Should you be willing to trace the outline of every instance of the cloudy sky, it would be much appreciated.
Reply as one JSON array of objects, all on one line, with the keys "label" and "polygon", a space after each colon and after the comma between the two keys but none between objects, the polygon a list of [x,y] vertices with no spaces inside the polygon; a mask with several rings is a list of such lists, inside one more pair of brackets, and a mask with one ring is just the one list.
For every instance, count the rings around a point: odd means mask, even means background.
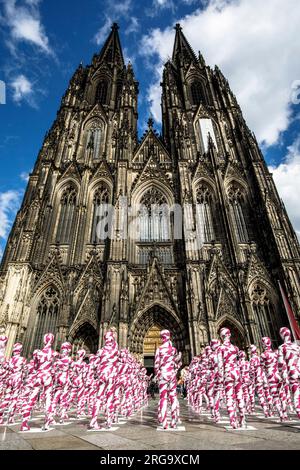
[{"label": "cloudy sky", "polygon": [[0,0],[0,78],[6,85],[6,104],[0,104],[0,258],[15,214],[21,202],[29,173],[32,169],[45,134],[53,122],[62,96],[75,69],[82,60],[84,64],[90,63],[93,54],[101,48],[113,22],[119,22],[121,40],[126,60],[131,60],[140,84],[139,109],[139,131],[141,135],[151,112],[160,130],[160,83],[163,64],[171,56],[174,39],[174,25],[180,22],[189,41],[195,51],[200,50],[211,67],[216,64],[222,69],[239,101],[249,126],[256,134],[296,230],[300,238],[300,60],[299,28],[300,24],[300,0],[111,0]]}]

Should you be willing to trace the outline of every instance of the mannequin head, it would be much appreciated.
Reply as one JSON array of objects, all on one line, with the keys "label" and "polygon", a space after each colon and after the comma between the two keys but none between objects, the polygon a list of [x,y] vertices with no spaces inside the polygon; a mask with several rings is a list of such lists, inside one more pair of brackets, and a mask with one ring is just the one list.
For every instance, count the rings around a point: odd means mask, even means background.
[{"label": "mannequin head", "polygon": [[271,350],[271,339],[268,337],[263,337],[262,340],[262,342],[264,350]]},{"label": "mannequin head", "polygon": [[229,329],[227,328],[222,328],[220,331],[220,336],[222,340],[223,341],[228,340],[226,341],[230,341],[231,335],[231,333]]},{"label": "mannequin head", "polygon": [[105,345],[108,346],[113,345],[115,342],[115,333],[113,331],[109,330],[109,331],[105,333],[104,337]]},{"label": "mannequin head", "polygon": [[163,342],[164,343],[170,340],[170,334],[169,330],[162,330],[160,334],[161,338]]},{"label": "mannequin head", "polygon": [[14,343],[13,350],[13,355],[15,356],[19,356],[21,354],[23,347],[24,346],[20,343],[16,343],[15,345]]},{"label": "mannequin head", "polygon": [[279,332],[281,337],[284,342],[291,342],[291,331],[286,327],[282,327],[284,328],[281,328]]},{"label": "mannequin head", "polygon": [[77,351],[77,357],[80,359],[84,359],[86,355],[86,351],[83,349],[81,349]]},{"label": "mannequin head", "polygon": [[54,343],[54,335],[51,333],[46,333],[48,334],[44,335],[44,346],[49,347]]},{"label": "mannequin head", "polygon": [[216,351],[219,347],[220,345],[220,341],[217,339],[213,339],[212,341],[211,339],[210,346],[212,351]]},{"label": "mannequin head", "polygon": [[1,362],[4,358],[5,351],[8,339],[5,335],[1,335],[0,338],[0,360]]},{"label": "mannequin head", "polygon": [[61,353],[63,357],[64,355],[64,357],[69,355],[70,354],[72,350],[72,345],[68,342],[66,342],[61,345]]},{"label": "mannequin head", "polygon": [[239,359],[245,360],[246,358],[246,353],[244,351],[240,350],[238,354]]}]

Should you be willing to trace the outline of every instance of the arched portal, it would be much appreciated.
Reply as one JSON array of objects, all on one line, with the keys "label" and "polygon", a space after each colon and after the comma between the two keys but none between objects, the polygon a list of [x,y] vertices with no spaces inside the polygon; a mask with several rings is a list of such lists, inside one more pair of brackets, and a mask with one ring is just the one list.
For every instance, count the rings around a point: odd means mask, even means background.
[{"label": "arched portal", "polygon": [[144,339],[144,347],[143,351],[144,365],[147,369],[148,373],[153,373],[154,364],[154,360],[156,351],[161,344],[161,340],[160,336],[161,328],[156,325],[150,328],[147,333]]},{"label": "arched portal", "polygon": [[231,332],[231,342],[240,349],[246,351],[247,346],[245,337],[238,327],[231,322],[227,320],[225,320],[221,325],[219,328],[218,333],[220,336],[220,330],[223,328],[228,328]]},{"label": "arched portal", "polygon": [[98,346],[99,337],[94,327],[89,323],[84,323],[69,337],[69,341],[73,344],[73,355],[80,349],[85,349],[87,354],[92,354],[97,352]]},{"label": "arched portal", "polygon": [[166,308],[158,304],[154,304],[149,308],[138,314],[131,325],[128,344],[130,352],[140,358],[145,360],[145,357],[152,357],[152,363],[155,353],[150,353],[150,346],[148,356],[145,354],[145,344],[152,344],[151,348],[154,349],[154,336],[156,345],[158,339],[157,335],[161,330],[166,329],[171,332],[171,339],[175,347],[184,354],[187,350],[188,338],[187,332],[181,320],[173,313]]}]

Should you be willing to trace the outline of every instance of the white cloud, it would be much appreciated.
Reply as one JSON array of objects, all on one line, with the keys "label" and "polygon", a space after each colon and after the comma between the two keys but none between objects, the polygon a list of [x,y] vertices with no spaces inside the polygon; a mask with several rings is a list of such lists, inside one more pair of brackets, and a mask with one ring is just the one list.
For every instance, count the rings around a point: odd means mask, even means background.
[{"label": "white cloud", "polygon": [[38,7],[40,2],[39,0],[25,0],[22,5],[17,5],[16,0],[4,0],[4,20],[10,31],[10,38],[7,42],[11,50],[14,50],[16,43],[23,41],[38,47],[39,49],[48,54],[54,54],[49,44],[49,40],[46,34],[45,29],[42,23]]},{"label": "white cloud", "polygon": [[94,39],[97,45],[102,45],[107,38],[108,35],[112,25],[112,21],[110,17],[107,17],[105,22],[101,28],[100,28],[96,34]]},{"label": "white cloud", "polygon": [[0,239],[6,239],[7,237],[16,213],[19,207],[20,201],[20,193],[16,191],[11,190],[6,192],[0,193]]},{"label": "white cloud", "polygon": [[125,1],[116,2],[112,3],[110,0],[108,3],[109,8],[114,14],[114,15],[118,14],[118,17],[128,14],[132,7],[132,0],[123,0]]},{"label": "white cloud", "polygon": [[129,53],[128,49],[126,47],[122,49],[124,50],[123,51],[124,61],[126,65],[130,62],[134,67],[136,59],[136,58],[134,54],[133,53]]},{"label": "white cloud", "polygon": [[284,202],[288,213],[300,241],[300,220],[299,199],[300,177],[300,136],[288,149],[288,154],[285,160],[277,167],[270,167],[269,169],[273,175],[274,180],[281,198]]},{"label": "white cloud", "polygon": [[20,175],[21,180],[27,183],[29,180],[29,173],[27,172],[22,172]]},{"label": "white cloud", "polygon": [[154,6],[157,6],[163,8],[169,8],[173,6],[173,2],[170,0],[154,0]]},{"label": "white cloud", "polygon": [[138,19],[136,17],[132,16],[130,22],[129,26],[126,28],[125,33],[127,35],[132,34],[130,33],[135,33],[139,31],[140,27]]},{"label": "white cloud", "polygon": [[[300,55],[299,27],[300,21],[300,5],[299,0],[219,0],[210,0],[204,9],[199,9],[179,20],[186,36],[195,51],[200,49],[210,66],[218,65],[228,79],[234,93],[236,94],[250,128],[254,130],[260,142],[271,145],[277,142],[281,132],[288,128],[291,118],[290,104],[294,80],[300,79],[300,62],[294,59]],[[152,112],[156,120],[160,120],[158,112],[160,97],[158,90],[161,74],[162,66],[171,55],[174,42],[174,34],[173,24],[164,30],[155,29],[143,38],[140,50],[142,55],[155,59],[155,84],[151,84],[148,91],[148,97],[152,104]]]},{"label": "white cloud", "polygon": [[13,79],[12,83],[11,81],[11,86],[13,90],[13,100],[18,104],[22,102],[24,100],[33,107],[36,107],[36,104],[34,100],[33,93],[33,86],[31,82],[27,79],[27,77],[21,74]]},{"label": "white cloud", "polygon": [[105,17],[105,21],[96,34],[95,33],[94,40],[97,45],[102,45],[107,38],[111,28],[112,24],[117,21],[121,18],[130,22],[125,32],[127,34],[138,31],[138,23],[137,18],[131,17],[130,12],[132,8],[132,0],[126,0],[112,3],[110,0],[106,0],[105,5],[106,3],[104,10],[102,5],[101,5]]}]

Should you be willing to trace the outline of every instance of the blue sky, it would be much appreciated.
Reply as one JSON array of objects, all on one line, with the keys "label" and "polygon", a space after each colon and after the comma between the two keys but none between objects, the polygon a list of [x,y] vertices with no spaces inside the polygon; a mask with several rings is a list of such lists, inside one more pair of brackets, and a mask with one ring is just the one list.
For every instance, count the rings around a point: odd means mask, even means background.
[{"label": "blue sky", "polygon": [[160,127],[160,83],[163,64],[172,53],[175,23],[180,22],[186,35],[195,51],[201,50],[210,66],[219,65],[237,95],[250,128],[256,133],[297,232],[300,234],[299,194],[300,180],[300,135],[299,130],[300,102],[300,63],[300,43],[299,39],[300,7],[298,0],[176,0],[127,0],[111,2],[107,0],[0,0],[0,79],[6,83],[6,104],[0,106],[0,258],[17,209],[20,205],[28,174],[32,169],[45,134],[53,122],[63,94],[74,71],[80,62],[89,64],[94,53],[99,51],[110,30],[111,22],[119,22],[121,40],[126,61],[131,60],[140,85],[139,108],[139,132],[142,133],[150,113],[154,116],[158,130]]}]

